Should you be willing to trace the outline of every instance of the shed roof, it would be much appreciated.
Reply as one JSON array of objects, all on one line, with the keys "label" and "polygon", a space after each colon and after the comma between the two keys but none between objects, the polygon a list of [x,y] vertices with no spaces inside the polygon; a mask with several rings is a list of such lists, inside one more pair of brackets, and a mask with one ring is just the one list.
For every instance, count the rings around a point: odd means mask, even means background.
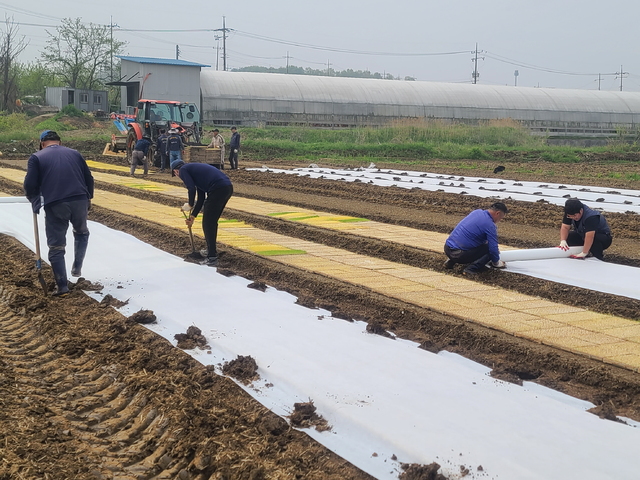
[{"label": "shed roof", "polygon": [[210,67],[210,65],[201,64],[177,59],[169,59],[146,57],[120,56],[117,57],[120,59],[133,62],[147,64],[154,64],[173,65],[178,66],[201,67]]}]

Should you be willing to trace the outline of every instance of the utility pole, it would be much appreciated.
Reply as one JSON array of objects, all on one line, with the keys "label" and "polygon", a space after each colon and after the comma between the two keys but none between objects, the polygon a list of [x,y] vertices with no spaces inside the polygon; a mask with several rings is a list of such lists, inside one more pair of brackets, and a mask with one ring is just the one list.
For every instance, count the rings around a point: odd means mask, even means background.
[{"label": "utility pole", "polygon": [[289,51],[287,51],[286,60],[286,72],[288,75],[289,71]]},{"label": "utility pole", "polygon": [[227,32],[231,31],[231,29],[227,29],[226,26],[226,18],[227,17],[223,16],[223,28],[221,29],[215,29],[214,31],[218,32],[222,32],[223,48],[223,71],[227,71],[227,61],[226,46],[226,42]]},{"label": "utility pole", "polygon": [[113,18],[114,17],[110,16],[110,26],[109,24],[110,30],[110,81],[113,81],[113,28],[115,27],[119,27],[119,25],[113,23]]},{"label": "utility pole", "polygon": [[328,59],[327,64],[327,76],[330,76],[330,63]]},{"label": "utility pole", "polygon": [[623,81],[624,75],[628,74],[628,72],[624,72],[623,67],[621,64],[620,72],[615,72],[617,73],[615,74],[620,76],[620,91],[623,91]]},{"label": "utility pole", "polygon": [[[478,46],[476,42],[475,46],[475,50],[471,52],[474,56],[475,57],[470,60],[475,63],[474,64],[474,70],[472,73],[473,84],[476,84],[479,76],[478,69],[478,53],[483,53],[483,51],[478,52]],[[481,57],[482,60],[484,60],[484,57]]]},{"label": "utility pole", "polygon": [[600,92],[601,88],[601,75],[599,72],[598,77],[598,89]]},{"label": "utility pole", "polygon": [[216,71],[218,71],[219,67],[219,44],[220,36],[214,34],[214,39],[216,42]]},{"label": "utility pole", "polygon": [[519,71],[517,70],[515,70],[514,73],[515,81],[514,86],[518,87],[517,86],[517,79],[519,75]]},{"label": "utility pole", "polygon": [[179,45],[176,45],[176,60],[180,59],[179,58],[180,52]]}]

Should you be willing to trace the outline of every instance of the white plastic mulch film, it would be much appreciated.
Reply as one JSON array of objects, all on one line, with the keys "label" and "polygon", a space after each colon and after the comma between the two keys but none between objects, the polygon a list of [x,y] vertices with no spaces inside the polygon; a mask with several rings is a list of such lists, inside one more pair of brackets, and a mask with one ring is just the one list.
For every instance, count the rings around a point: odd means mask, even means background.
[{"label": "white plastic mulch film", "polygon": [[[382,186],[393,186],[472,195],[503,201],[514,200],[535,202],[543,200],[553,204],[564,205],[566,199],[578,197],[592,208],[603,211],[640,213],[640,190],[609,189],[600,187],[586,187],[578,185],[546,184],[535,182],[521,182],[505,179],[452,176],[412,171],[384,170],[373,168],[345,170],[318,168],[304,168],[285,170],[264,167],[257,170],[353,182],[364,182]],[[580,252],[582,248],[572,247],[569,251],[553,248],[501,251],[501,259],[506,262],[508,271],[560,283],[631,298],[640,299],[640,268],[607,263],[594,258],[579,260],[568,258],[572,254]],[[558,218],[559,231],[562,218]]]},{"label": "white plastic mulch film", "polygon": [[264,167],[256,170],[352,182],[363,182],[383,186],[393,186],[411,189],[416,188],[431,191],[472,195],[484,198],[493,198],[501,200],[514,200],[532,202],[543,200],[556,205],[564,205],[567,198],[579,198],[592,208],[608,212],[629,212],[640,213],[640,190],[629,190],[577,185],[519,181],[499,178],[458,176],[412,171],[369,168],[345,169],[317,168],[300,168],[288,170]]},{"label": "white plastic mulch film", "polygon": [[[377,479],[396,480],[401,472],[399,462],[428,464],[436,460],[448,478],[460,478],[461,465],[470,471],[464,478],[553,479],[578,478],[588,480],[637,478],[640,462],[636,447],[640,442],[640,430],[635,422],[624,424],[605,420],[585,411],[594,405],[526,381],[522,387],[491,378],[490,369],[445,351],[435,354],[418,348],[417,343],[367,334],[364,323],[336,319],[327,311],[309,309],[296,304],[293,296],[269,287],[265,293],[247,287],[250,281],[240,277],[226,277],[209,267],[191,264],[147,244],[129,235],[90,221],[91,238],[82,274],[92,281],[105,286],[100,293],[87,292],[99,301],[107,294],[129,303],[118,310],[128,316],[143,308],[155,311],[158,321],[147,327],[175,344],[174,335],[195,324],[211,344],[211,354],[201,350],[186,351],[203,364],[214,366],[219,374],[221,365],[241,355],[251,355],[257,362],[261,379],[243,389],[277,414],[285,417],[291,413],[294,403],[313,400],[319,414],[326,418],[333,429],[327,433],[307,429],[308,434]],[[33,249],[33,221],[30,204],[12,202],[0,204],[0,233],[12,235]],[[40,214],[40,236],[44,238],[44,219]],[[167,295],[168,289],[181,291],[179,296]],[[589,265],[589,261],[573,261],[578,265]],[[71,231],[67,243],[73,245]],[[564,258],[550,261],[572,261]]]}]

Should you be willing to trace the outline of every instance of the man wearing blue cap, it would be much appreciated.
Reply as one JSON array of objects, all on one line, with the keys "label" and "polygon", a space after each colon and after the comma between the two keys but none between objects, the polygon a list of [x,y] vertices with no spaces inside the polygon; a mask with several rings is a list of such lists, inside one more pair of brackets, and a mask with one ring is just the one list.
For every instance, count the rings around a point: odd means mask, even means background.
[{"label": "man wearing blue cap", "polygon": [[66,235],[70,222],[73,227],[74,241],[74,260],[71,270],[73,276],[79,278],[88,243],[89,231],[87,227],[87,217],[94,191],[94,180],[84,158],[78,151],[62,146],[60,137],[55,131],[45,130],[40,136],[40,151],[32,154],[28,161],[27,172],[24,182],[25,196],[31,201],[34,213],[38,213],[42,205],[45,211],[45,223],[47,242],[49,249],[48,258],[52,268],[57,287],[54,296],[65,296],[69,293],[65,261]]},{"label": "man wearing blue cap", "polygon": [[229,177],[217,168],[207,164],[199,163],[190,163],[186,164],[181,160],[173,160],[170,165],[172,176],[179,176],[188,190],[188,202],[183,207],[183,211],[190,213],[186,223],[190,228],[202,208],[203,214],[202,226],[207,244],[207,251],[202,255],[206,257],[201,264],[215,267],[218,261],[216,244],[217,240],[218,221],[229,199],[233,193],[233,187]]}]

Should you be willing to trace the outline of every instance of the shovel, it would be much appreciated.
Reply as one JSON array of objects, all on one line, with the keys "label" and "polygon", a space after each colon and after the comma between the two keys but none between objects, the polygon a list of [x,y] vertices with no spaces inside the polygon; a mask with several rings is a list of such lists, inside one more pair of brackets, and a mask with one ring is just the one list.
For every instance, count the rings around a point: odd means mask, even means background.
[{"label": "shovel", "polygon": [[36,257],[36,270],[38,274],[38,279],[41,286],[46,297],[48,293],[48,290],[46,282],[42,275],[41,264],[42,263],[40,249],[39,230],[38,228],[37,215],[34,211],[33,215],[34,227],[35,239]]},{"label": "shovel", "polygon": [[[202,256],[195,248],[194,240],[191,226],[188,226],[189,236],[190,234],[190,240],[192,248],[192,252],[186,256],[188,257],[186,258],[195,259],[200,259],[204,258]],[[185,218],[185,220],[189,218],[184,210],[182,210],[182,212]]]}]

